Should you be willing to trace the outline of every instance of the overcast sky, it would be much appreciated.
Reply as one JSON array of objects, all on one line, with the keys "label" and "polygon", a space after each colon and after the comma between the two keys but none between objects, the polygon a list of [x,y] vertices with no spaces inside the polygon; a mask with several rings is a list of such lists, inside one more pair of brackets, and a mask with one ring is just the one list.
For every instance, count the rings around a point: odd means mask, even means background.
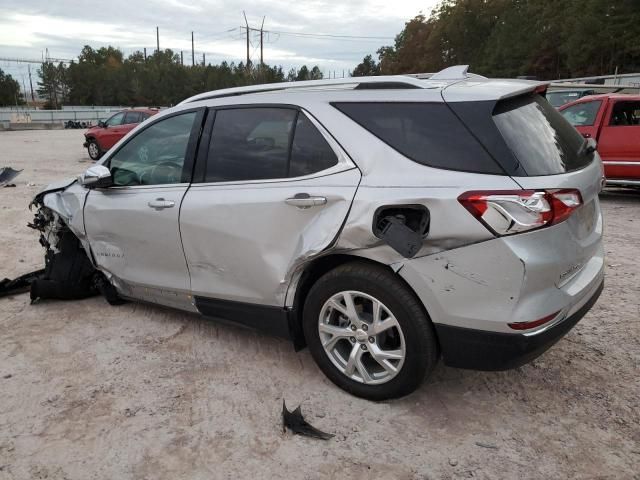
[{"label": "overcast sky", "polygon": [[[200,0],[192,2],[185,0],[105,0],[92,2],[68,0],[0,0],[0,57],[41,59],[46,48],[52,58],[71,59],[77,57],[83,45],[88,44],[94,47],[112,45],[121,49],[127,55],[146,46],[149,54],[156,46],[155,26],[160,28],[160,47],[184,52],[185,63],[191,63],[191,30],[195,36],[196,61],[201,61],[203,51],[209,64],[223,61],[244,61],[246,54],[246,40],[239,28],[244,23],[242,9],[246,11],[250,27],[259,28],[265,15],[264,30],[274,33],[265,34],[264,55],[266,63],[284,66],[285,72],[292,67],[319,65],[326,77],[330,71],[339,76],[351,69],[367,54],[374,54],[380,46],[391,44],[395,35],[401,31],[405,22],[421,12],[428,15],[439,0],[254,0],[247,2],[224,0]],[[22,82],[27,73],[27,65],[1,60],[0,68]],[[255,33],[252,37],[251,55],[252,61],[259,61],[259,38]],[[313,37],[308,34],[322,34],[376,37],[380,38],[347,38]],[[294,36],[283,32],[295,32],[306,35]]]}]

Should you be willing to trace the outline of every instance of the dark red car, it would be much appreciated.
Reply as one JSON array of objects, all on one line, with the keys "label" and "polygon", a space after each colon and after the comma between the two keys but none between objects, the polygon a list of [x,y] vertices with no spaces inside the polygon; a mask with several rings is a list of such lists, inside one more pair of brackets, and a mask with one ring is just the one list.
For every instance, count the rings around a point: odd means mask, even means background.
[{"label": "dark red car", "polygon": [[159,111],[156,109],[138,108],[140,109],[129,109],[118,112],[105,121],[101,121],[98,125],[90,128],[84,135],[86,140],[83,145],[88,151],[90,158],[94,160],[98,159],[110,148],[140,123]]},{"label": "dark red car", "polygon": [[586,97],[564,105],[558,109],[565,118],[586,138],[593,138],[597,143],[597,149],[603,161],[607,184],[625,186],[640,186],[640,96],[636,95],[614,94],[604,94]]}]

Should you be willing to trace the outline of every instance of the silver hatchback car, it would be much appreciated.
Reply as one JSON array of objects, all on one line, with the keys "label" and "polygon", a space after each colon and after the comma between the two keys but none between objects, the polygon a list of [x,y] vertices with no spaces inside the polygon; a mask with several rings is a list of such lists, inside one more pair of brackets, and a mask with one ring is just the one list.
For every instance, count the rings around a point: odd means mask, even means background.
[{"label": "silver hatchback car", "polygon": [[307,345],[320,368],[338,386],[357,396],[378,400],[409,394],[433,369],[441,355],[449,366],[486,370],[515,368],[537,357],[570,330],[595,303],[603,287],[602,217],[598,199],[604,172],[593,142],[583,139],[544,98],[546,84],[538,82],[488,79],[467,73],[467,67],[453,67],[433,75],[373,77],[277,84],[221,90],[194,96],[140,124],[79,178],[50,186],[33,200],[39,208],[32,226],[41,231],[46,253],[46,273],[32,284],[32,298],[77,298],[101,291],[112,304],[127,299],[151,302],[240,324],[291,339],[297,350]]}]

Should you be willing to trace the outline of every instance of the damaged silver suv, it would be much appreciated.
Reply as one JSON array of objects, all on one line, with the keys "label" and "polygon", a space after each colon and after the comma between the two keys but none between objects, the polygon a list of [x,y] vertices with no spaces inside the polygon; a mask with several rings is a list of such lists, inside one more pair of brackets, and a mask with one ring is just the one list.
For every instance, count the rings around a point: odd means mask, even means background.
[{"label": "damaged silver suv", "polygon": [[291,339],[297,349],[308,346],[319,367],[335,384],[357,396],[378,400],[409,394],[433,369],[441,355],[448,366],[487,370],[514,368],[537,357],[572,328],[595,303],[603,287],[602,218],[598,198],[604,170],[592,141],[584,140],[545,99],[545,83],[488,79],[467,73],[466,67],[453,67],[433,75],[356,78],[266,85],[216,91],[194,96],[142,123],[77,179],[50,186],[33,200],[39,208],[34,223],[47,250],[45,274],[32,284],[32,297],[78,298],[101,291],[111,303],[140,300],[215,317]]}]

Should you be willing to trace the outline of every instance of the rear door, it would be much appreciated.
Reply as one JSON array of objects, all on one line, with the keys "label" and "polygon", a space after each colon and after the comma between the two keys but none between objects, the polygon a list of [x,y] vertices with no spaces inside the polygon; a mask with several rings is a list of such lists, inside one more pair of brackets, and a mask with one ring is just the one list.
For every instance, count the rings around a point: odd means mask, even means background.
[{"label": "rear door", "polygon": [[239,302],[283,307],[290,274],[296,266],[322,251],[335,240],[347,215],[361,176],[359,171],[325,129],[307,113],[294,107],[267,106],[245,108],[233,107],[216,110],[212,126],[205,127],[205,135],[210,137],[209,149],[200,148],[194,181],[183,201],[180,220],[183,245],[191,278],[191,288],[200,309],[206,313],[207,297]]},{"label": "rear door", "polygon": [[631,101],[620,99],[611,100],[611,107],[608,112],[598,140],[598,151],[602,157],[605,168],[605,174],[608,179],[631,179],[636,180],[640,179],[640,101],[636,100]]}]

